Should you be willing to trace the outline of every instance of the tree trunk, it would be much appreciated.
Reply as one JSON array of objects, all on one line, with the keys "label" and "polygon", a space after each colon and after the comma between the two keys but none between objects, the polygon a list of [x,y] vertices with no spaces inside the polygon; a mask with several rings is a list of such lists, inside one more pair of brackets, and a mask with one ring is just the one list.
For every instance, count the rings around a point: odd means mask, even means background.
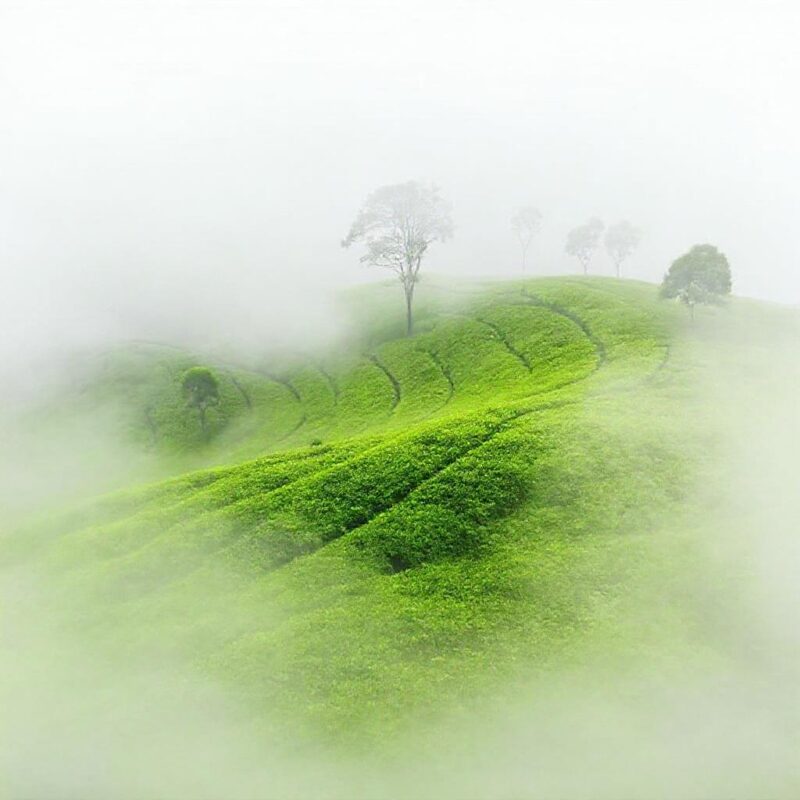
[{"label": "tree trunk", "polygon": [[621,276],[620,271],[621,273],[621,268],[620,270],[621,265],[619,261],[616,261],[615,264],[616,273],[616,277],[618,280]]},{"label": "tree trunk", "polygon": [[201,405],[198,408],[199,417],[202,430],[204,434],[206,431],[206,410],[205,406]]},{"label": "tree trunk", "polygon": [[405,291],[406,307],[407,336],[411,336],[413,331],[413,322],[412,307],[414,288],[414,284],[409,285],[411,286],[404,287]]}]

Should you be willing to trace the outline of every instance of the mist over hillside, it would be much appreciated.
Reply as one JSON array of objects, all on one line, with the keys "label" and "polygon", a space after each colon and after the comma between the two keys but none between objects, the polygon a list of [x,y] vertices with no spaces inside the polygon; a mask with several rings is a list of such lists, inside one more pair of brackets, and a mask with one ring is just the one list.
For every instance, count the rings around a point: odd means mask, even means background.
[{"label": "mist over hillside", "polygon": [[[175,478],[106,495],[8,528],[3,541],[3,594],[10,609],[5,629],[15,655],[1,666],[13,690],[6,769],[15,794],[153,797],[164,790],[192,797],[550,797],[663,797],[667,782],[678,795],[792,796],[797,707],[791,700],[797,639],[787,622],[795,592],[794,506],[786,489],[796,471],[791,384],[774,378],[787,368],[799,321],[792,311],[742,301],[700,312],[694,322],[645,283],[571,278],[475,285],[455,303],[445,285],[422,293],[415,337],[404,338],[395,287],[367,291],[365,330],[340,352],[251,373],[214,366],[232,381],[204,439],[191,410],[174,403],[170,381],[146,381],[198,358],[167,347],[119,350],[74,401],[78,420],[116,398],[105,424],[120,426],[114,441],[174,472]],[[143,391],[131,395],[124,380],[135,363]],[[747,393],[735,391],[744,364],[751,376]],[[86,445],[74,441],[74,454],[87,458]]]},{"label": "mist over hillside", "polygon": [[569,0],[558,4],[477,0],[265,0],[7,0],[0,8],[0,571],[1,794],[20,799],[351,800],[702,800],[800,797],[800,679],[798,506],[800,290],[795,222],[800,181],[796,2]]}]

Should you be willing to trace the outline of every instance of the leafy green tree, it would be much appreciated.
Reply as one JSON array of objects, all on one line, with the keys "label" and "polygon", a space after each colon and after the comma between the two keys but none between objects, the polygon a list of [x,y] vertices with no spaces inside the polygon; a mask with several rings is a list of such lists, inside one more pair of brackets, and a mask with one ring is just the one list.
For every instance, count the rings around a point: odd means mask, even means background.
[{"label": "leafy green tree", "polygon": [[438,188],[413,181],[380,187],[368,196],[341,245],[346,248],[359,241],[366,245],[366,253],[359,259],[363,263],[392,270],[400,281],[404,291],[406,303],[407,335],[411,335],[413,326],[412,306],[415,287],[418,281],[422,260],[431,244],[437,241],[445,241],[452,237],[453,227],[449,203],[440,196]]},{"label": "leafy green tree", "polygon": [[206,432],[206,412],[209,407],[218,405],[220,401],[218,381],[208,368],[200,366],[190,368],[183,374],[182,387],[187,406],[197,409],[202,430]]},{"label": "leafy green tree", "polygon": [[730,268],[727,258],[714,245],[697,245],[673,262],[665,276],[660,288],[660,295],[664,298],[677,298],[688,307],[693,319],[695,306],[700,303],[705,304],[719,303],[731,290],[732,285]]}]

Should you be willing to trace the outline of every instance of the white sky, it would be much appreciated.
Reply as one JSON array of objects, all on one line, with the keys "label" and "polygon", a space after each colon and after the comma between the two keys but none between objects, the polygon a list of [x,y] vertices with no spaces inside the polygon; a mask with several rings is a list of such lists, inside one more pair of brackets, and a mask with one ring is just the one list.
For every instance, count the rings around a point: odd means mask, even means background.
[{"label": "white sky", "polygon": [[[304,0],[157,2],[0,0],[0,312],[3,330],[0,359],[51,343],[123,335],[177,336],[207,325],[216,336],[302,336],[326,310],[311,294],[298,306],[299,288],[364,279],[356,254],[337,247],[364,195],[380,184],[414,178],[436,181],[453,202],[457,229],[454,241],[432,252],[427,269],[454,274],[508,275],[517,270],[517,253],[507,222],[515,204],[532,203],[543,211],[543,229],[532,254],[535,268],[552,274],[576,269],[562,252],[567,229],[595,214],[610,223],[625,217],[643,229],[646,239],[628,267],[631,275],[655,280],[690,244],[709,240],[729,254],[737,292],[796,304],[800,299],[796,222],[800,197],[799,4],[784,2],[507,2]],[[608,274],[611,264],[599,255],[593,269]]]}]

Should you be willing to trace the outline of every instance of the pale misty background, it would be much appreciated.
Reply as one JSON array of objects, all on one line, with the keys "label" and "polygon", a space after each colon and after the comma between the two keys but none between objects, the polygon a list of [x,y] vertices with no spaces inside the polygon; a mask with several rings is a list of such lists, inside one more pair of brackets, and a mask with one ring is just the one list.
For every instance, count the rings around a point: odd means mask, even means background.
[{"label": "pale misty background", "polygon": [[[135,336],[196,344],[309,342],[326,337],[336,324],[327,289],[389,275],[360,268],[357,254],[338,245],[365,194],[380,184],[411,179],[434,180],[454,203],[455,240],[431,250],[425,272],[494,277],[518,274],[519,255],[508,222],[515,205],[532,203],[543,213],[543,229],[531,248],[530,272],[556,274],[578,270],[562,250],[567,230],[596,214],[609,224],[626,217],[644,231],[642,246],[624,267],[629,276],[658,281],[671,260],[694,243],[710,241],[729,255],[737,293],[793,304],[800,299],[796,226],[800,180],[797,34],[800,12],[796,2],[492,2],[344,0],[145,2],[6,0],[0,7],[0,316],[0,359],[5,370],[71,347]],[[600,252],[591,271],[610,275],[611,263]]]}]

